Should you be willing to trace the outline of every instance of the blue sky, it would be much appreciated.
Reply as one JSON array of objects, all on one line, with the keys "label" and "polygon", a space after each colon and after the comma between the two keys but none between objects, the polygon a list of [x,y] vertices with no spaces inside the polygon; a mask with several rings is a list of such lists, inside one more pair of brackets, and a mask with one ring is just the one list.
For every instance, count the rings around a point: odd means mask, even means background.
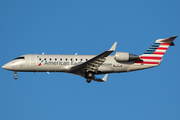
[{"label": "blue sky", "polygon": [[[175,35],[180,36],[180,0],[152,0],[148,1],[140,0],[133,0],[123,1],[113,0],[109,1],[105,0],[97,0],[85,1],[81,0],[73,1],[45,1],[32,1],[34,0],[20,1],[16,1],[0,1],[0,42],[1,66],[19,56],[25,54],[41,54],[43,51],[46,54],[73,54],[77,53],[82,55],[86,54],[91,55],[96,55],[110,48],[114,42],[118,42],[116,51],[123,52],[128,52],[140,55],[157,39],[162,38],[167,38]],[[92,82],[88,85],[83,77],[64,73],[31,73],[18,73],[18,80],[14,80],[14,73],[0,68],[0,120],[19,120],[23,119],[28,120],[37,119],[50,120],[60,119],[97,120],[101,119],[108,120],[116,120],[120,119],[127,120],[157,120],[161,119],[166,120],[180,120],[180,87],[179,70],[180,66],[179,62],[180,42],[179,37],[175,40],[175,47],[170,47],[163,58],[161,65],[155,68],[127,73],[115,74],[110,74],[106,83]]]}]

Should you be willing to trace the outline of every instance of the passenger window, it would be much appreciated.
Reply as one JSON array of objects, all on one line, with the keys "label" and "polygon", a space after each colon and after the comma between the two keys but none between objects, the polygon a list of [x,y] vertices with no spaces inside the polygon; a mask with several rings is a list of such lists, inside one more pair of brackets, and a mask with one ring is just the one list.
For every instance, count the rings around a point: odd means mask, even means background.
[{"label": "passenger window", "polygon": [[67,62],[67,57],[66,60]]},{"label": "passenger window", "polygon": [[43,59],[46,60],[46,58]]},{"label": "passenger window", "polygon": [[59,60],[62,61],[62,58]]},{"label": "passenger window", "polygon": [[72,62],[72,59],[71,60]]},{"label": "passenger window", "polygon": [[51,57],[49,60],[51,61]]},{"label": "passenger window", "polygon": [[88,59],[85,60],[88,61]]},{"label": "passenger window", "polygon": [[82,58],[81,61],[83,61]]},{"label": "passenger window", "polygon": [[57,59],[58,58],[55,58],[55,62]]},{"label": "passenger window", "polygon": [[41,61],[41,58],[38,59]]},{"label": "passenger window", "polygon": [[77,59],[76,60],[77,62]]}]

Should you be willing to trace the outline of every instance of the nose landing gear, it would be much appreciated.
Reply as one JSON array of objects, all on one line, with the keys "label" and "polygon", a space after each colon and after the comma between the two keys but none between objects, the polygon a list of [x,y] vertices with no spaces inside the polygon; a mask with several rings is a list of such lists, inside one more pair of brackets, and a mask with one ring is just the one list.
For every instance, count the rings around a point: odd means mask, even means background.
[{"label": "nose landing gear", "polygon": [[17,79],[19,77],[15,76],[14,79]]},{"label": "nose landing gear", "polygon": [[15,81],[18,77],[17,76],[17,72],[15,70],[14,72],[15,76],[14,77]]}]

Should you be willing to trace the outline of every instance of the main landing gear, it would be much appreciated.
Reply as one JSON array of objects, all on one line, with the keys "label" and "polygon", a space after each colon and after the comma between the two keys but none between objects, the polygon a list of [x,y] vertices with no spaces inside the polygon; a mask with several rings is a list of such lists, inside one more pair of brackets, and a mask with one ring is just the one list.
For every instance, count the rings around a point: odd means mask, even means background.
[{"label": "main landing gear", "polygon": [[17,72],[15,70],[14,72],[15,76],[14,77],[15,81],[18,77],[17,76]]},{"label": "main landing gear", "polygon": [[89,78],[88,77],[86,81],[88,82],[86,83],[89,83],[91,82],[91,79]]},{"label": "main landing gear", "polygon": [[86,78],[87,83],[90,83],[93,78],[94,78],[94,74],[92,72],[88,72],[86,75],[87,80]]}]

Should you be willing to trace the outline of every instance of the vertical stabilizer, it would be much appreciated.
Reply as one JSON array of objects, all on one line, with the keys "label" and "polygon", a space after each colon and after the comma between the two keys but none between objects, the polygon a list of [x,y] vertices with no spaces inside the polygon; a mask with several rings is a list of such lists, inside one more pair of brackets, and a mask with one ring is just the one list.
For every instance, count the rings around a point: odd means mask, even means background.
[{"label": "vertical stabilizer", "polygon": [[133,63],[137,64],[153,66],[158,66],[162,60],[162,58],[164,55],[169,46],[174,46],[173,40],[178,36],[174,36],[166,39],[159,39],[155,41],[156,42],[152,44],[143,54],[143,55],[140,56],[140,59],[143,61],[136,61]]}]

